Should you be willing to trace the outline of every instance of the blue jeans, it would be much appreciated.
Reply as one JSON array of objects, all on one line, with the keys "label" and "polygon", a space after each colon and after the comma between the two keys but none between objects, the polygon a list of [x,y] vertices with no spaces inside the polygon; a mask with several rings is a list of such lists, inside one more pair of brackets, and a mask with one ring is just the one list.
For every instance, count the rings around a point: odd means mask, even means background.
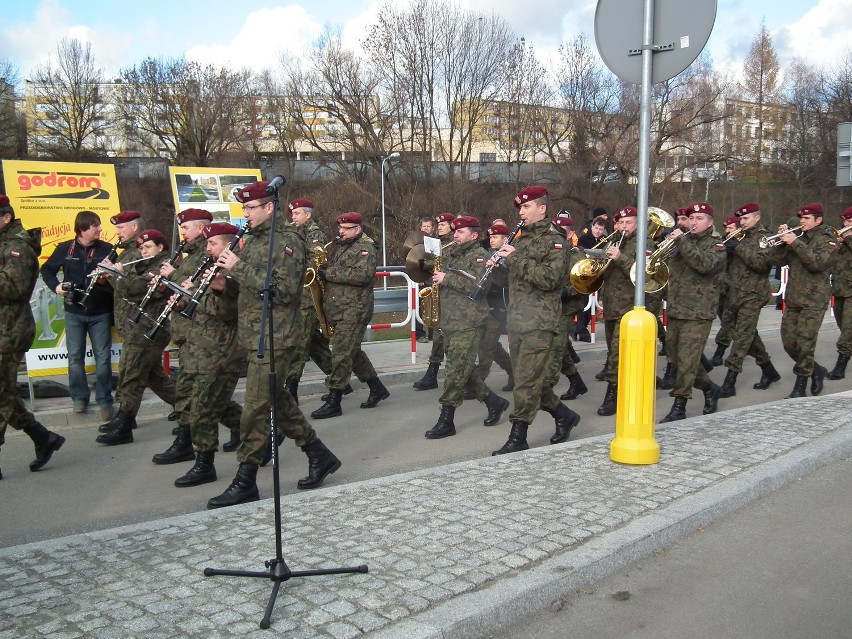
[{"label": "blue jeans", "polygon": [[111,375],[111,312],[92,316],[81,315],[68,312],[65,317],[66,343],[68,354],[69,388],[73,404],[88,404],[90,399],[90,391],[87,381],[85,367],[86,339],[87,334],[91,343],[96,366],[96,402],[101,407],[113,406]]}]

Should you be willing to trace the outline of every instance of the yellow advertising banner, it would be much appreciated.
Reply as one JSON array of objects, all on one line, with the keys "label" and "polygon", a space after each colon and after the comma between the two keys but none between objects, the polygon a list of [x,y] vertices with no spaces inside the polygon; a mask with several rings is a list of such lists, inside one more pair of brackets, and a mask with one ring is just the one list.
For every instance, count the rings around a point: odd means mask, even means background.
[{"label": "yellow advertising banner", "polygon": [[234,193],[246,185],[261,180],[260,169],[195,167],[169,167],[170,176],[176,213],[191,208],[200,208],[208,211],[213,215],[214,221],[228,221],[241,227],[245,222],[241,204],[234,198]]}]

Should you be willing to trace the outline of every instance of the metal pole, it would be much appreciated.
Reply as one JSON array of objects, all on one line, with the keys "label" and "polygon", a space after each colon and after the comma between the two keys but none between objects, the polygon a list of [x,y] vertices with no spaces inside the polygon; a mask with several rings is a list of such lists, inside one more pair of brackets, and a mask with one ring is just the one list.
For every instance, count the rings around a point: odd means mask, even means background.
[{"label": "metal pole", "polygon": [[[382,255],[383,261],[382,268],[386,269],[388,265],[387,263],[386,240],[386,224],[385,201],[385,190],[384,186],[385,170],[385,162],[389,159],[397,157],[401,154],[394,152],[383,158],[381,162],[381,209],[382,231]],[[387,278],[383,278],[383,289],[387,290]]]}]

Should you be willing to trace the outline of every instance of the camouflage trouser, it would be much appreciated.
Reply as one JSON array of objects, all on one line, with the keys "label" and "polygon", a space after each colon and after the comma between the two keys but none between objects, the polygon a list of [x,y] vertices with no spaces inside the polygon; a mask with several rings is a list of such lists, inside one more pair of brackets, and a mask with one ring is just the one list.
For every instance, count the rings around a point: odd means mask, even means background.
[{"label": "camouflage trouser", "polygon": [[657,323],[657,337],[661,344],[666,344],[666,332],[662,317],[663,296],[659,293],[656,293],[652,295],[646,293],[645,300],[645,306],[646,310],[655,316]]},{"label": "camouflage trouser", "polygon": [[838,353],[847,356],[852,357],[852,301],[850,301],[850,309],[845,310],[845,300],[850,298],[836,296],[834,299],[834,313],[836,322],[840,330],[840,335],[837,341],[836,346]]},{"label": "camouflage trouser", "polygon": [[730,335],[731,339],[731,350],[724,363],[725,367],[736,373],[742,372],[742,365],[746,355],[752,356],[760,367],[770,361],[772,361],[757,331],[758,322],[762,306],[759,301],[751,303],[747,302],[740,304],[729,304],[725,312],[730,314],[732,319]]},{"label": "camouflage trouser", "polygon": [[180,358],[180,350],[178,350],[177,358],[180,363],[177,379],[175,383],[175,396],[174,409],[179,415],[178,424],[187,427],[190,423],[190,419],[189,415],[195,374],[187,373],[186,368]]},{"label": "camouflage trouser", "polygon": [[202,373],[191,375],[193,385],[188,413],[193,445],[196,452],[215,452],[218,448],[218,426],[221,421],[230,430],[239,434],[242,407],[231,399],[239,377],[237,373],[217,372],[215,373]]},{"label": "camouflage trouser", "polygon": [[489,314],[483,327],[478,352],[478,363],[475,370],[481,379],[485,380],[490,373],[492,362],[496,362],[507,373],[511,374],[511,358],[502,345],[500,339],[502,332],[502,328],[498,320]]},{"label": "camouflage trouser", "polygon": [[331,341],[331,369],[325,380],[326,386],[330,389],[343,390],[349,382],[353,372],[359,380],[363,382],[378,376],[370,360],[361,348],[363,338],[366,326],[362,323],[353,324],[349,323],[339,323],[335,326]]},{"label": "camouflage trouser", "polygon": [[692,397],[691,389],[694,387],[700,390],[708,388],[712,382],[700,362],[701,356],[707,343],[713,320],[689,320],[670,318],[668,323],[667,350],[670,360],[677,368],[677,373],[674,387],[668,394],[672,397],[682,397],[688,399]]},{"label": "camouflage trouser", "polygon": [[430,355],[428,359],[428,363],[433,364],[433,363],[440,364],[443,362],[445,353],[444,352],[444,337],[442,332],[438,326],[433,331],[433,337]]},{"label": "camouflage trouser", "polygon": [[608,367],[605,379],[608,383],[617,384],[618,380],[618,376],[620,353],[620,325],[622,317],[615,320],[605,320],[604,324],[605,332],[605,340],[607,345],[608,359]]},{"label": "camouflage trouser", "polygon": [[27,409],[17,392],[17,374],[19,365],[25,353],[0,353],[0,445],[4,444],[7,425],[11,425],[14,429],[19,430],[32,426],[35,422],[35,418]]},{"label": "camouflage trouser", "polygon": [[124,344],[120,356],[116,397],[120,404],[120,410],[126,414],[135,417],[138,412],[144,391],[148,388],[169,405],[174,405],[176,396],[176,384],[164,373],[162,361],[162,351],[158,348]]},{"label": "camouflage trouser", "polygon": [[438,401],[442,404],[457,407],[462,404],[466,389],[472,392],[479,401],[483,401],[492,393],[475,369],[476,359],[481,336],[480,330],[472,328],[467,330],[453,331],[444,335],[444,345],[446,353],[445,374],[443,393]]},{"label": "camouflage trouser", "polygon": [[729,346],[732,342],[732,331],[736,316],[736,309],[733,304],[727,303],[728,296],[721,294],[717,313],[720,320],[720,327],[713,341],[719,346]]},{"label": "camouflage trouser", "polygon": [[555,410],[560,404],[558,397],[554,394],[551,387],[545,383],[545,378],[542,372],[547,370],[551,353],[551,346],[556,334],[550,331],[535,330],[517,334],[510,334],[510,352],[512,360],[515,383],[513,394],[514,409],[510,416],[510,420],[531,424],[540,409]]},{"label": "camouflage trouser", "polygon": [[313,308],[301,310],[303,331],[303,340],[299,348],[294,352],[294,356],[288,370],[286,372],[286,381],[301,379],[305,365],[310,358],[327,376],[330,372],[332,367],[332,357],[328,340],[319,329],[319,321]]},{"label": "camouflage trouser", "polygon": [[[548,364],[544,377],[546,386],[554,387],[558,382],[561,374],[569,375],[577,372],[574,363],[570,356],[570,350],[567,348],[570,344],[569,333],[573,315],[561,315],[559,322],[559,331],[553,338]],[[569,372],[566,372],[566,367],[570,368]]]},{"label": "camouflage trouser", "polygon": [[781,340],[785,351],[794,361],[793,373],[798,376],[810,376],[814,368],[814,358],[818,335],[826,310],[825,308],[792,308],[788,305],[783,314],[781,326]]},{"label": "camouflage trouser", "polygon": [[[249,357],[243,410],[240,425],[240,435],[241,443],[237,451],[237,462],[259,465],[263,458],[269,441],[270,425],[270,390],[269,385],[270,359],[268,355],[263,359]],[[275,391],[275,410],[276,426],[280,429],[300,447],[306,445],[315,435],[314,430],[301,411],[285,385],[281,382],[282,378],[278,378],[279,382]],[[290,355],[284,351],[275,351],[276,369],[280,366],[285,371],[290,363]]]}]

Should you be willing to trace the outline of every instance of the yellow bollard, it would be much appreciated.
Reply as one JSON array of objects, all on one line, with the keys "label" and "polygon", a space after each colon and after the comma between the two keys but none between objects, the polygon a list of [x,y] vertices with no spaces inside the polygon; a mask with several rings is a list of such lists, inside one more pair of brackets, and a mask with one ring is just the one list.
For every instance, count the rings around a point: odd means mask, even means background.
[{"label": "yellow bollard", "polygon": [[654,438],[656,363],[656,338],[657,322],[655,316],[643,307],[635,307],[622,318],[620,326],[617,404],[615,436],[610,445],[610,456],[613,461],[625,464],[653,464],[659,462],[659,445]]}]

